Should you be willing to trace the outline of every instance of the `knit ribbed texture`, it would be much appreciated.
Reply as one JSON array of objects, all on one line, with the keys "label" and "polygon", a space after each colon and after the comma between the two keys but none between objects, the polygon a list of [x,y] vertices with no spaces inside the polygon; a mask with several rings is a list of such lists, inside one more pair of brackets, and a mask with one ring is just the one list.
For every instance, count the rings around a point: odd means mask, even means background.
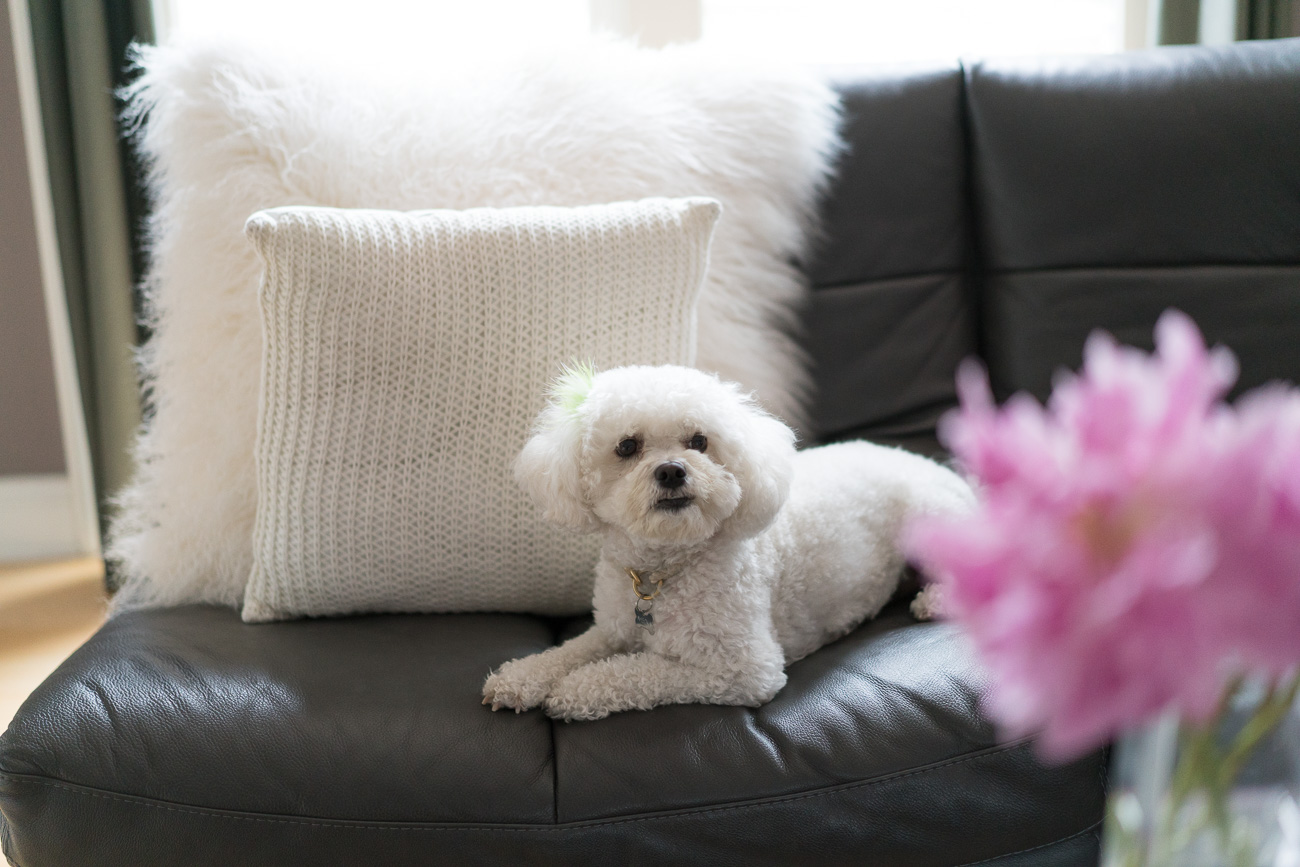
[{"label": "knit ribbed texture", "polygon": [[564,615],[589,609],[598,538],[569,535],[548,525],[513,481],[511,466],[562,364],[589,359],[599,366],[694,362],[696,306],[719,206],[709,199],[649,199],[611,205],[407,212],[291,207],[258,212],[245,230],[267,265],[260,297],[265,339],[256,453],[258,499],[252,571],[242,613],[247,621],[374,611],[509,611]]}]

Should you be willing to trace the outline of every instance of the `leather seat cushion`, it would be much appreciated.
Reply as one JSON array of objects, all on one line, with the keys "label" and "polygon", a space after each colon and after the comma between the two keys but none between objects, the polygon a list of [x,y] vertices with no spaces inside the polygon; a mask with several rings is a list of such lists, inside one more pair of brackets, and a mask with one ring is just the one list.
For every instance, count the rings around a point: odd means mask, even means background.
[{"label": "leather seat cushion", "polygon": [[88,851],[100,852],[99,864],[427,863],[431,861],[733,863],[868,860],[877,864],[963,864],[1032,850],[1038,863],[1082,864],[1094,858],[1103,789],[1100,754],[1061,768],[1042,769],[1024,744],[1000,745],[976,709],[981,674],[951,626],[913,623],[901,606],[791,667],[789,685],[764,708],[674,706],[587,723],[555,723],[539,713],[493,713],[480,704],[479,685],[492,666],[543,648],[583,625],[515,615],[377,616],[247,626],[229,609],[188,607],[126,614],[111,621],[32,695],[0,742],[0,805],[6,854],[19,866],[75,863]]}]

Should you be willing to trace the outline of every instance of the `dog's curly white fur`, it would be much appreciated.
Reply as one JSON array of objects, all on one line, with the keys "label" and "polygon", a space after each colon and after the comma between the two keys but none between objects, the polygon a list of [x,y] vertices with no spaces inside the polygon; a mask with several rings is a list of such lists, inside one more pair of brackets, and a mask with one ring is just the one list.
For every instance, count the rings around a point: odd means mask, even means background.
[{"label": "dog's curly white fur", "polygon": [[[590,376],[574,372],[558,388],[516,464],[516,479],[545,509],[548,520],[577,531],[604,533],[594,592],[595,623],[587,632],[551,650],[505,663],[483,686],[484,704],[518,711],[543,706],[549,715],[567,720],[596,720],[613,712],[689,702],[757,706],[771,699],[786,682],[785,668],[877,613],[895,592],[905,565],[896,540],[904,521],[913,514],[963,511],[975,502],[971,489],[957,474],[921,456],[859,441],[795,451],[793,432],[732,385],[695,369],[668,367],[623,367]],[[653,605],[654,634],[634,624],[634,589],[627,568],[668,577]]]}]

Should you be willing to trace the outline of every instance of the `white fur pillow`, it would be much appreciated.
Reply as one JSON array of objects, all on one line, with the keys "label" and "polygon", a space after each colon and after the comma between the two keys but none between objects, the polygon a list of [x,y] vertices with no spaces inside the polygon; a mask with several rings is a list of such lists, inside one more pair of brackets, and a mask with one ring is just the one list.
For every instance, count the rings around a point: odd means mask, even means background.
[{"label": "white fur pillow", "polygon": [[246,621],[373,611],[497,610],[569,615],[589,608],[598,539],[557,532],[513,482],[511,466],[562,362],[589,358],[602,368],[631,363],[684,363],[694,361],[697,302],[719,205],[710,199],[650,200],[573,208],[538,207],[410,212],[291,207],[260,212],[249,219],[246,232],[267,264],[260,298],[265,341],[256,453],[258,496],[253,568],[242,611]]},{"label": "white fur pillow", "polygon": [[806,376],[802,358],[785,332],[806,287],[793,264],[807,244],[817,194],[837,145],[835,96],[819,79],[802,70],[734,65],[695,47],[658,52],[600,43],[555,57],[438,69],[436,58],[412,58],[390,75],[356,65],[338,69],[240,48],[177,46],[144,49],[132,104],[139,148],[148,161],[153,201],[151,263],[145,287],[152,335],[141,366],[155,410],[137,445],[137,476],[121,497],[108,548],[125,580],[116,607],[206,601],[238,605],[250,572],[256,493],[253,460],[261,338],[256,299],[260,262],[241,231],[256,210],[287,205],[404,209],[596,204],[655,196],[711,196],[724,205],[699,306],[699,365],[755,389],[766,406],[798,425]]}]

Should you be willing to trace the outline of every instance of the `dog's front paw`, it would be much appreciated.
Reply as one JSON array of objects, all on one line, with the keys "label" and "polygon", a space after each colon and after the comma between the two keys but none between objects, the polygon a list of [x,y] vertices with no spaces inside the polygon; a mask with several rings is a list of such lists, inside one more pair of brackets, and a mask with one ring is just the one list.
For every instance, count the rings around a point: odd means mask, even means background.
[{"label": "dog's front paw", "polygon": [[611,706],[608,694],[608,688],[593,682],[587,673],[580,669],[559,680],[545,700],[545,711],[550,717],[567,721],[594,720],[606,717],[612,712],[623,708]]},{"label": "dog's front paw", "polygon": [[520,712],[541,706],[545,700],[551,686],[551,680],[543,665],[538,664],[535,657],[525,657],[504,664],[486,679],[482,691],[484,704],[489,704],[494,711],[505,708]]}]

